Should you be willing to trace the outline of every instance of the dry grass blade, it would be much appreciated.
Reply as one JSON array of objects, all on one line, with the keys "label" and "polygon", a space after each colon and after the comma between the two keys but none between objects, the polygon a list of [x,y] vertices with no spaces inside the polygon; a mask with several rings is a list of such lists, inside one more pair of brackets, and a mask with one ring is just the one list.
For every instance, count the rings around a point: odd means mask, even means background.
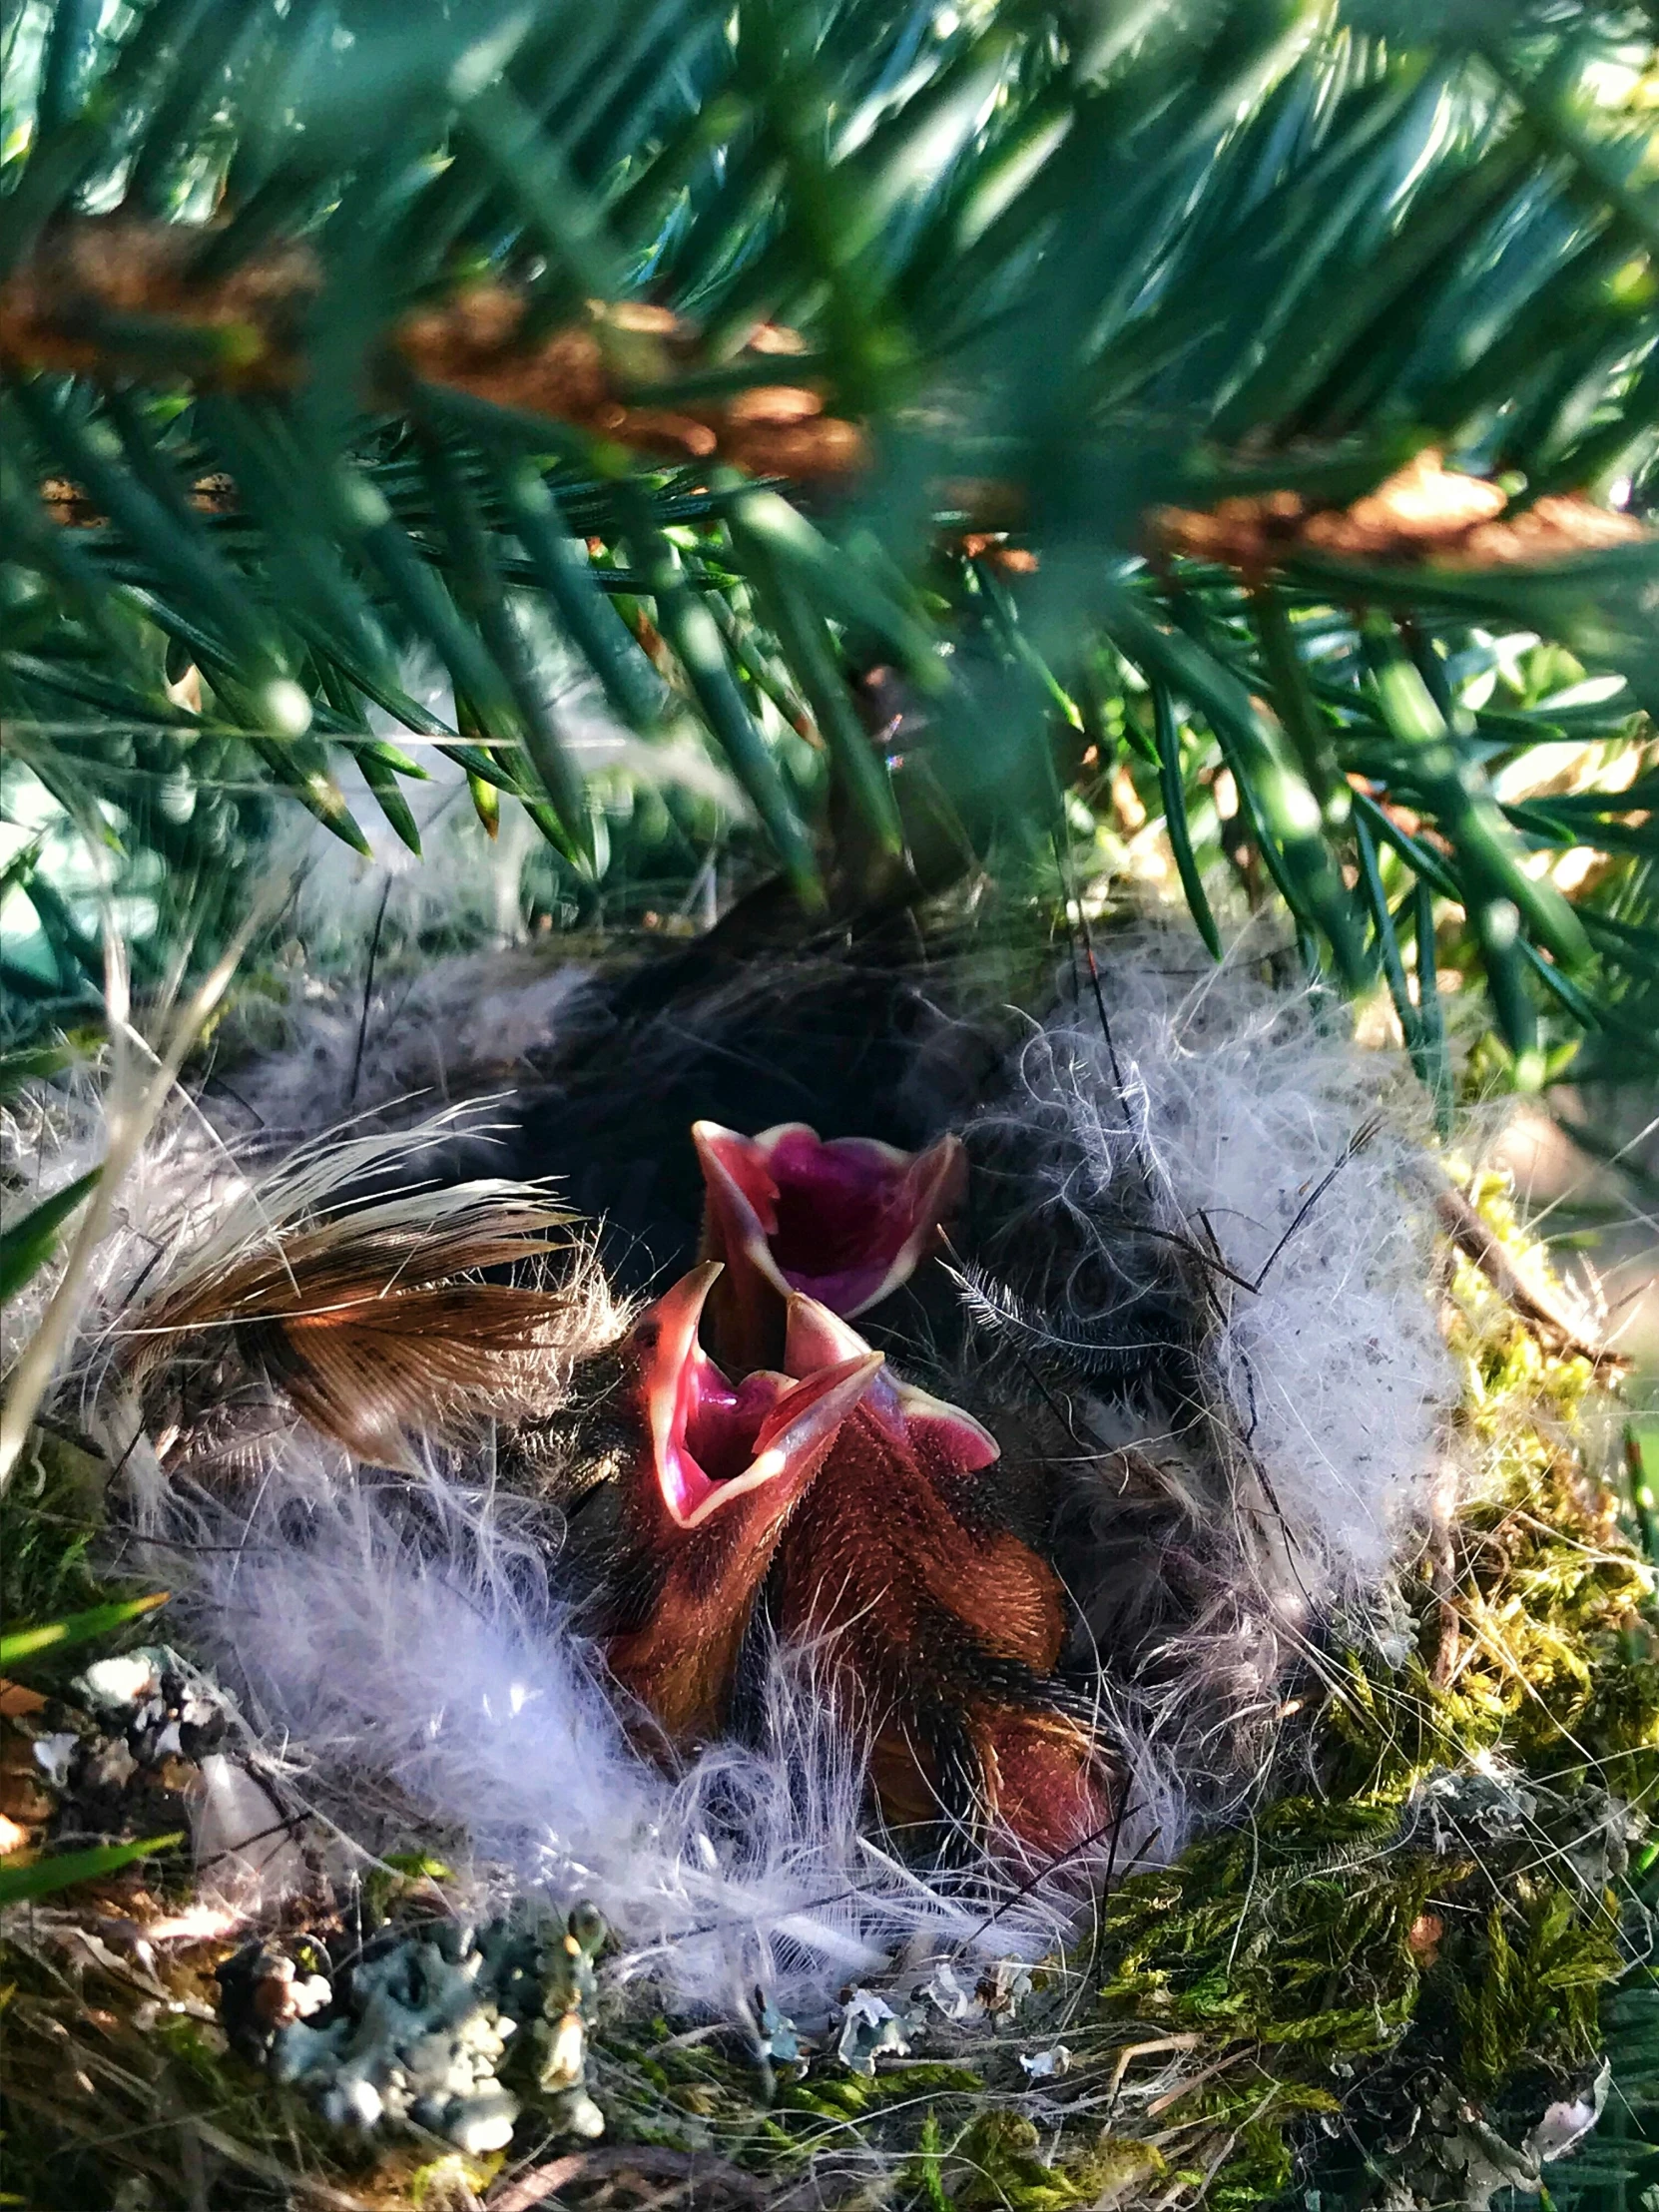
[{"label": "dry grass blade", "polygon": [[532,2208],[566,2202],[566,2191],[583,2184],[621,2181],[637,2185],[655,2183],[647,2201],[653,2205],[735,2206],[760,2204],[777,2195],[764,2181],[717,2156],[641,2144],[622,2144],[568,2153],[507,2179],[488,2200],[488,2212],[532,2212]]},{"label": "dry grass blade", "polygon": [[[176,1014],[159,1051],[148,1068],[137,1065],[131,1047],[138,1042],[129,1025],[129,989],[126,956],[111,916],[106,916],[106,1009],[116,1059],[108,1110],[108,1148],[99,1179],[86,1206],[62,1276],[33,1335],[13,1371],[0,1416],[0,1492],[4,1489],[59,1361],[74,1332],[87,1297],[93,1255],[112,1223],[117,1195],[162,1114],[189,1051],[231,981],[245,949],[285,895],[285,885],[274,877],[254,900],[233,942]],[[88,833],[89,850],[98,850],[95,834]]]},{"label": "dry grass blade", "polygon": [[1590,1334],[1565,1309],[1563,1302],[1546,1287],[1525,1280],[1511,1255],[1463,1193],[1448,1187],[1436,1196],[1436,1212],[1456,1247],[1482,1272],[1505,1303],[1553,1352],[1585,1358],[1597,1371],[1617,1373],[1629,1369],[1630,1360]]}]

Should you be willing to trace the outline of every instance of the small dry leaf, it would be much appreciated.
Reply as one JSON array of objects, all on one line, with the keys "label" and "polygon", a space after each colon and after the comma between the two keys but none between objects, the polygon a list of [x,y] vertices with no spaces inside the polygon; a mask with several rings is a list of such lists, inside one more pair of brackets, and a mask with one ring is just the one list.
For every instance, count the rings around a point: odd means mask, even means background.
[{"label": "small dry leaf", "polygon": [[1444,1932],[1443,1922],[1438,1915],[1424,1911],[1414,1919],[1407,1936],[1408,1946],[1413,1956],[1425,1966],[1433,1963],[1438,1954],[1438,1946]]},{"label": "small dry leaf", "polygon": [[28,1774],[4,1771],[0,1776],[0,1816],[9,1826],[25,1829],[37,1826],[47,1820],[54,1810],[54,1801],[48,1792]]},{"label": "small dry leaf", "polygon": [[1019,575],[1037,573],[1040,563],[1036,553],[1027,549],[1007,546],[1005,532],[968,532],[955,541],[955,548],[964,558],[981,561],[1001,573]]}]

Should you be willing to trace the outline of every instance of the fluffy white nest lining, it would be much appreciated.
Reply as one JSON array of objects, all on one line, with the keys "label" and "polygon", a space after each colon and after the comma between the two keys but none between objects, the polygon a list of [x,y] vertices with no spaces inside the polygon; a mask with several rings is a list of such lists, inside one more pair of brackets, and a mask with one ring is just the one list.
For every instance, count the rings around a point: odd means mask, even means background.
[{"label": "fluffy white nest lining", "polygon": [[[1358,1049],[1306,995],[1275,992],[1238,965],[1194,973],[1189,940],[1158,934],[1111,961],[1106,980],[1112,1040],[1108,1043],[1088,1001],[1048,1024],[1023,1052],[1012,1114],[1051,1133],[1053,1199],[1086,1224],[1107,1192],[1131,1178],[1134,1151],[1149,1165],[1156,1210],[1170,1229],[1213,1246],[1238,1282],[1215,1278],[1226,1316],[1207,1347],[1215,1384],[1237,1411],[1296,1546],[1304,1598],[1327,1604],[1373,1584],[1422,1513],[1455,1385],[1430,1295],[1434,1209],[1421,1099],[1382,1053]],[[1381,1118],[1381,1125],[1357,1152],[1354,1140]]]},{"label": "fluffy white nest lining", "polygon": [[[591,1898],[623,1942],[622,1977],[649,1977],[682,2004],[741,2010],[758,1985],[801,2021],[822,2017],[842,1985],[933,1956],[1036,1957],[1064,1935],[1075,1895],[1029,1894],[986,1867],[951,1880],[923,1880],[887,1851],[862,1816],[862,1775],[813,1686],[811,1654],[777,1654],[768,1673],[763,1747],[717,1744],[670,1778],[632,1747],[593,1654],[548,1586],[547,1555],[534,1530],[514,1529],[497,1498],[430,1476],[417,1532],[403,1491],[342,1483],[334,1470],[296,1453],[267,1480],[232,1549],[200,1552],[187,1599],[194,1648],[209,1652],[262,1739],[330,1818],[373,1850],[407,1843],[410,1808],[465,1832],[477,1874],[545,1889],[563,1908]],[[209,1543],[225,1523],[209,1516],[196,1523]]]},{"label": "fluffy white nest lining", "polygon": [[[810,1654],[774,1656],[762,1747],[716,1746],[671,1779],[635,1750],[589,1649],[572,1632],[548,1577],[549,1533],[494,1493],[487,1467],[432,1463],[417,1484],[354,1479],[345,1458],[298,1427],[234,1506],[167,1493],[143,1444],[113,1430],[197,1652],[235,1688],[267,1751],[365,1849],[386,1850],[409,1813],[466,1835],[477,1867],[598,1903],[624,1942],[624,1973],[652,1975],[682,2004],[740,2006],[759,1982],[801,2019],[819,2015],[843,1984],[927,1955],[1032,1956],[1051,1946],[1085,1909],[1075,1867],[1045,1884],[996,1865],[926,1880],[887,1851],[861,1814],[862,1778],[812,1688]],[[1223,1500],[1194,1499],[1227,1600],[1172,1646],[1161,1694],[1127,1693],[1117,1716],[1131,1814],[1114,1850],[1119,1869],[1179,1849],[1194,1813],[1219,1802],[1204,1780],[1216,1692],[1271,1716],[1287,1662],[1332,1608],[1385,1604],[1389,1568],[1416,1540],[1438,1479],[1453,1384],[1431,1306],[1431,1189],[1409,1090],[1382,1058],[1339,1037],[1308,1000],[1272,992],[1238,965],[1208,971],[1185,938],[1158,931],[1119,946],[1104,969],[1113,1040],[1071,1006],[1031,1036],[999,1115],[1019,1122],[1050,1169],[1051,1201],[1086,1223],[1113,1182],[1149,1167],[1163,1219],[1193,1237],[1202,1223],[1231,1272],[1263,1284],[1253,1293],[1225,1284],[1205,1356],[1216,1392],[1245,1414],[1245,1457],[1273,1498],[1277,1535],[1265,1546]],[[258,1195],[193,1112],[181,1113],[128,1188],[63,1409],[80,1417],[132,1285]],[[302,1117],[322,1066],[336,1082],[344,1038],[302,1026],[295,1049],[257,1073],[261,1093]],[[553,1027],[581,984],[541,973],[530,986],[519,1034]],[[442,1021],[448,996],[476,994],[476,964],[453,963],[421,984],[419,1027]],[[1102,1451],[1149,1440],[1105,1393],[1082,1409]],[[42,1182],[68,1181],[91,1146],[84,1128]],[[394,1036],[369,1088],[385,1096],[398,1074]],[[1280,1245],[1316,1186],[1337,1171],[1304,1227]],[[1381,1107],[1383,1131],[1350,1158],[1355,1132]]]},{"label": "fluffy white nest lining", "polygon": [[422,974],[391,981],[375,1019],[364,1022],[360,993],[320,989],[286,1025],[292,1041],[238,1072],[228,1102],[252,1116],[262,1131],[297,1138],[403,1100],[417,1101],[427,1114],[456,1096],[475,1100],[482,1082],[505,1088],[526,1073],[531,1054],[557,1038],[589,988],[590,971],[574,962],[551,970],[522,951],[508,950],[449,958]]},{"label": "fluffy white nest lining", "polygon": [[1063,1255],[1039,1305],[1042,1323],[1080,1345],[1119,1337],[1138,1292],[1169,1297],[1171,1268],[1208,1312],[1196,1345],[1196,1388],[1209,1412],[1196,1431],[1172,1423],[1170,1394],[1090,1380],[1086,1361],[1064,1391],[1070,1436],[1100,1452],[1073,1475],[1072,1550],[1061,1566],[1107,1661],[1133,1645],[1114,1718],[1141,1777],[1163,1776],[1161,1849],[1176,1850],[1197,1820],[1234,1817],[1271,1776],[1292,1674],[1323,1669],[1328,1628],[1338,1618],[1348,1639],[1387,1641],[1398,1633],[1394,1570],[1413,1554],[1448,1493],[1447,1422],[1457,1383],[1437,1326],[1433,1263],[1435,1168],[1422,1095],[1388,1055],[1361,1049],[1316,996],[1273,990],[1243,964],[1209,965],[1183,931],[1144,930],[1105,958],[1101,1003],[1083,989],[1027,1040],[1009,1094],[987,1117],[1028,1160],[1037,1192],[1026,1219],[1002,1234]]}]

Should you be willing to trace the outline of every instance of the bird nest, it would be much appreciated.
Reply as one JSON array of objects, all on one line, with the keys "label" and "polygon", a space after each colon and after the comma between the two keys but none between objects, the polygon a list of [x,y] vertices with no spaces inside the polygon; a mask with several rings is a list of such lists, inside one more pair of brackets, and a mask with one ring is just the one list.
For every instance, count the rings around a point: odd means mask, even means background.
[{"label": "bird nest", "polygon": [[[994,990],[793,972],[764,1011],[751,981],[562,986],[538,1079],[486,1139],[517,1174],[562,1163],[568,1197],[480,1180],[477,1129],[375,1132],[213,1181],[187,1137],[163,1140],[127,1212],[151,1242],[111,1259],[72,1382],[47,1411],[8,1550],[10,1616],[61,1616],[108,1596],[113,1561],[176,1594],[127,1653],[41,1651],[5,1689],[7,1810],[26,1852],[192,1837],[7,1912],[8,2187],[38,2206],[835,2204],[1010,2206],[1477,2205],[1585,2176],[1645,2176],[1641,2111],[1654,2097],[1650,1805],[1659,1772],[1659,1635],[1640,1475],[1619,1454],[1612,1375],[1492,1178],[1430,1156],[1382,1062],[1249,976],[1195,985],[1181,944],[1140,941],[1024,1016]],[[767,1110],[818,1069],[818,1124]],[[392,1117],[396,1052],[364,1100]]]}]

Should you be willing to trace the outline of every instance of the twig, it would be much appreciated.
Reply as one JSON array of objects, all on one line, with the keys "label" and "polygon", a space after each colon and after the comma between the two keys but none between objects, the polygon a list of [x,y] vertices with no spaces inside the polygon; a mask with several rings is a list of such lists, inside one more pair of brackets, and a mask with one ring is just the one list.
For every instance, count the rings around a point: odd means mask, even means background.
[{"label": "twig", "polygon": [[1234,2064],[1248,2053],[1241,2049],[1235,2049],[1224,2053],[1185,2082],[1160,2096],[1146,2107],[1146,2118],[1151,2119],[1160,2115],[1205,2082]]},{"label": "twig", "polygon": [[1186,2051],[1198,2048],[1204,2038],[1194,2030],[1165,2037],[1129,2044],[1119,2051],[1108,2086],[1109,2093],[1115,2096],[1131,2063],[1138,2057],[1164,2051]]},{"label": "twig", "polygon": [[1436,1198],[1436,1213],[1456,1247],[1483,1273],[1500,1298],[1545,1342],[1546,1348],[1588,1360],[1594,1368],[1627,1372],[1632,1362],[1586,1334],[1546,1293],[1526,1282],[1506,1248],[1462,1192],[1448,1186]]},{"label": "twig", "polygon": [[[528,291],[495,280],[464,285],[391,321],[371,358],[381,396],[397,404],[423,398],[457,419],[527,436],[531,450],[542,451],[548,423],[559,423],[679,462],[705,463],[717,456],[756,476],[840,477],[865,466],[867,442],[855,422],[827,412],[815,381],[787,379],[774,355],[745,351],[733,365],[752,371],[750,387],[730,398],[700,388],[696,365],[681,362],[694,327],[662,309],[642,328],[638,302],[597,303],[558,330],[537,333]],[[234,269],[205,274],[201,258],[217,241],[210,227],[107,214],[55,223],[25,263],[0,281],[0,356],[15,365],[114,380],[180,373],[180,343],[192,349],[185,372],[199,388],[282,392],[304,382],[309,367],[300,339],[325,273],[309,243],[287,240],[252,249]],[[211,512],[234,511],[237,489],[222,477],[203,479],[194,495]],[[55,503],[75,522],[95,520],[96,505],[67,485]]]}]

